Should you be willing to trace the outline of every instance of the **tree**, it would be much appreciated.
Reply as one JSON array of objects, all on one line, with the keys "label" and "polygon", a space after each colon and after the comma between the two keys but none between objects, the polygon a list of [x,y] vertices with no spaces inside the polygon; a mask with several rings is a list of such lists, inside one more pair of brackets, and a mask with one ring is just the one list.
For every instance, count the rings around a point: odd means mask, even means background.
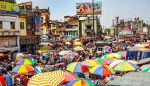
[{"label": "tree", "polygon": [[97,27],[97,31],[96,35],[98,36],[102,36],[102,27],[100,23],[100,19],[97,17],[96,16]]}]

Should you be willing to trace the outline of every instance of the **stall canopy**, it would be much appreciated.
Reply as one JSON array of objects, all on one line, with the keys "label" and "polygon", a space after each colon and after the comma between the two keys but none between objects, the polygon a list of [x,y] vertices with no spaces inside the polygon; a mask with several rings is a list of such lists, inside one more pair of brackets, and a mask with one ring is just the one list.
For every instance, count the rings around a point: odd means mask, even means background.
[{"label": "stall canopy", "polygon": [[133,31],[131,29],[127,28],[124,29],[119,32],[119,35],[132,36],[133,36]]}]

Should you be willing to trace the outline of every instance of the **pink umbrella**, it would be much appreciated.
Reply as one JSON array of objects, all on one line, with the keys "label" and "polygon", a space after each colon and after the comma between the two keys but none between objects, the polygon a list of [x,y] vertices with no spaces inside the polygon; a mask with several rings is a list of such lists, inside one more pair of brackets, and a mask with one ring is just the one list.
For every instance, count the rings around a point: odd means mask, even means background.
[{"label": "pink umbrella", "polygon": [[65,78],[64,83],[67,83],[75,79],[76,77],[71,73],[66,71],[65,74]]}]

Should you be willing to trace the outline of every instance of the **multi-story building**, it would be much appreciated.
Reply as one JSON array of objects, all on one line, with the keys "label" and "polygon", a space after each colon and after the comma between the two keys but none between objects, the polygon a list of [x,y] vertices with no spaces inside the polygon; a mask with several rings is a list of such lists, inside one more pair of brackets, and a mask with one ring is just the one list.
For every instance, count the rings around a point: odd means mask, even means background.
[{"label": "multi-story building", "polygon": [[95,18],[94,21],[94,28],[93,25],[93,17],[89,16],[90,17],[85,16],[87,17],[79,17],[79,31],[78,29],[79,33],[78,31],[80,37],[91,37],[95,35],[97,35],[98,29],[97,31],[98,26],[97,28],[98,24],[98,22],[97,24],[98,20],[97,22],[98,18]]},{"label": "multi-story building", "polygon": [[40,22],[40,15],[36,15],[41,13],[40,9],[37,7],[36,6],[33,10],[32,6],[32,2],[24,2],[26,3],[21,3],[19,4],[20,10],[20,16],[19,14],[20,20],[20,27],[21,31],[20,40],[20,44],[21,52],[27,52],[36,53],[34,52],[40,48],[38,48],[39,42],[39,37],[41,34],[40,25],[41,27]]},{"label": "multi-story building", "polygon": [[64,37],[64,33],[66,28],[66,23],[65,22],[55,21],[50,21],[50,32],[53,39],[55,39],[57,37]]},{"label": "multi-story building", "polygon": [[0,51],[6,50],[15,51],[17,50],[18,52],[20,49],[20,41],[19,43],[20,36],[19,38],[20,33],[20,29],[19,14],[19,8],[14,2],[10,2],[6,0],[8,2],[0,1],[0,8],[1,6],[0,11],[0,42],[1,40],[0,45]]},{"label": "multi-story building", "polygon": [[67,38],[71,38],[78,37],[78,24],[79,20],[78,17],[75,17],[65,16],[66,28],[64,32],[65,37]]},{"label": "multi-story building", "polygon": [[47,9],[40,9],[41,13],[41,26],[42,34],[49,34],[50,33],[49,29],[50,30],[49,22],[50,16],[49,8]]}]

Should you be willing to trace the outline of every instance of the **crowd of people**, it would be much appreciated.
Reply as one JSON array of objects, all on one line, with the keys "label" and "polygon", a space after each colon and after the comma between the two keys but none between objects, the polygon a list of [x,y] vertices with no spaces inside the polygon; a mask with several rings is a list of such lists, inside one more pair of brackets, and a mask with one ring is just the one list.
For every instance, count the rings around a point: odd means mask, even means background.
[{"label": "crowd of people", "polygon": [[[41,54],[37,54],[37,57],[33,57],[32,60],[36,62],[36,65],[33,66],[36,67],[35,73],[44,72],[46,72],[56,70],[66,70],[66,68],[69,63],[76,62],[81,62],[88,59],[94,59],[103,55],[107,54],[108,53],[116,52],[121,51],[125,51],[131,48],[136,42],[124,42],[126,41],[112,43],[111,45],[107,45],[110,47],[109,52],[107,52],[104,50],[102,50],[101,54],[99,54],[100,56],[96,56],[98,55],[96,54],[98,46],[96,46],[96,41],[99,39],[91,39],[85,42],[83,41],[85,40],[78,40],[81,41],[83,43],[82,47],[86,50],[82,51],[75,51],[76,53],[73,58],[65,58],[61,55],[59,55],[59,52],[62,51],[69,50],[74,51],[73,48],[74,48],[73,41],[69,41],[71,42],[70,45],[66,45],[65,42],[62,42],[58,44],[54,45],[50,47],[50,51],[52,55],[48,57],[42,56]],[[15,61],[16,63],[16,59],[15,59],[5,58],[7,59],[2,59],[0,62],[0,86],[27,86],[28,81],[32,76],[32,74],[24,75],[20,75],[14,74],[12,73],[12,69],[16,66]],[[115,78],[116,76],[103,77],[99,77],[92,75],[90,75],[91,81],[95,83],[96,85],[97,86],[103,86],[111,79]],[[79,77],[85,77],[85,75],[78,73]],[[22,57],[25,58],[31,58],[30,55],[27,57]],[[89,43],[90,45],[90,46],[88,45]]]}]

